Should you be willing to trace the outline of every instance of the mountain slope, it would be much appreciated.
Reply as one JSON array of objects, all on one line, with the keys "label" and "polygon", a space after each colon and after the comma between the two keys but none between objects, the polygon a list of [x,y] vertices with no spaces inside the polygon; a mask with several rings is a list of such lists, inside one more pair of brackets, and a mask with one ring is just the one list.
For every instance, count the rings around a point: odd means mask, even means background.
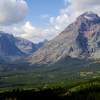
[{"label": "mountain slope", "polygon": [[71,24],[62,32],[55,38],[47,43],[41,48],[31,56],[28,59],[28,61],[32,64],[45,64],[54,63],[63,58],[67,56],[71,56],[73,58],[91,58],[95,59],[100,58],[99,53],[100,55],[100,17],[96,14],[91,12],[87,12],[79,16],[75,22]]},{"label": "mountain slope", "polygon": [[[20,51],[20,48],[19,50],[15,44],[14,38],[13,35],[8,34],[1,32],[0,33],[0,56],[1,58],[11,60],[7,58],[11,58],[13,59],[24,55],[24,53]],[[12,58],[12,57],[13,57],[14,58]]]}]

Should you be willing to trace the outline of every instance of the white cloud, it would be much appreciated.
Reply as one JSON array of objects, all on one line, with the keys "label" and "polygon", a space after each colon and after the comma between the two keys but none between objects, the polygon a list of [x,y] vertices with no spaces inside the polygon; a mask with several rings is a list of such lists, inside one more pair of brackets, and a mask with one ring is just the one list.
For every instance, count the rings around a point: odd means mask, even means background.
[{"label": "white cloud", "polygon": [[92,11],[99,14],[100,12],[99,8],[100,10],[100,0],[77,0],[77,2],[74,0],[70,0],[71,5],[70,6],[70,7],[74,12],[79,14],[84,12],[87,11]]},{"label": "white cloud", "polygon": [[50,20],[50,26],[53,26],[51,27],[55,29],[55,32],[59,32],[63,30],[67,25],[68,22],[69,24],[68,15],[64,13],[62,15],[62,12],[59,16],[55,17],[51,17]]},{"label": "white cloud", "polygon": [[31,24],[32,23],[28,21],[22,24],[15,25],[9,26],[0,26],[0,31],[3,31],[14,35],[15,36],[27,39],[32,41],[36,43],[43,41],[46,39],[50,39],[54,37],[56,34],[54,33],[55,31],[55,29],[51,27],[46,28],[36,27]]},{"label": "white cloud", "polygon": [[41,28],[33,26],[31,23],[31,22],[28,21],[22,25],[18,26],[14,26],[12,29],[12,30],[15,34],[16,36],[21,37],[27,39],[28,39],[34,42],[42,41],[48,36],[46,36],[48,32],[48,30],[46,29]]},{"label": "white cloud", "polygon": [[16,23],[22,20],[23,20],[27,13],[28,7],[26,1],[22,0],[0,0],[0,25],[7,25]]},{"label": "white cloud", "polygon": [[[87,6],[89,9],[89,6],[93,6],[92,7],[100,5],[100,0],[77,0],[77,2],[74,0],[70,0],[73,6],[75,6],[75,8],[78,8],[86,9]],[[78,10],[79,10],[80,9],[78,9]]]},{"label": "white cloud", "polygon": [[51,27],[47,28],[36,27],[31,24],[32,23],[28,21],[28,22],[25,23],[25,24],[18,27],[13,27],[13,31],[18,35],[15,35],[23,38],[28,39],[36,43],[42,41],[46,39],[50,39],[54,37],[56,35],[54,34],[55,30]]}]

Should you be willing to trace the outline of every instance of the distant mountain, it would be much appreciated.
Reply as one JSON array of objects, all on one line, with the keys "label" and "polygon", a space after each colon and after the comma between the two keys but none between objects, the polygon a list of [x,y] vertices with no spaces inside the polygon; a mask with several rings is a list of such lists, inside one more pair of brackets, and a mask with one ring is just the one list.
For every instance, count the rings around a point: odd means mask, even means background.
[{"label": "distant mountain", "polygon": [[32,54],[33,53],[39,49],[41,46],[42,48],[42,46],[44,43],[45,42],[41,42],[36,44],[28,40],[22,38],[16,37],[15,39],[15,43],[18,48],[24,53],[28,55]]},{"label": "distant mountain", "polygon": [[41,48],[37,51],[31,56],[28,58],[28,62],[30,62],[32,64],[45,64],[54,63],[68,56],[73,57],[71,58],[75,58],[84,59],[82,58],[91,59],[99,59],[100,57],[100,17],[96,14],[92,12],[87,12],[79,16],[76,20],[76,21],[71,24],[62,32],[55,38],[52,40],[48,42]]},{"label": "distant mountain", "polygon": [[[20,51],[20,48],[19,50],[15,44],[15,38],[13,37],[14,36],[6,33],[0,32],[0,56],[2,59],[6,59],[7,61],[7,58],[9,62],[10,59],[14,59],[16,58],[24,55],[24,53]],[[14,58],[12,58],[12,57],[13,57]]]},{"label": "distant mountain", "polygon": [[9,61],[14,61],[15,60],[23,57],[28,56],[33,53],[40,48],[43,44],[42,42],[40,46],[40,42],[39,44],[35,44],[29,41],[22,38],[15,37],[12,35],[4,32],[0,32],[0,62],[4,61],[11,62]]}]

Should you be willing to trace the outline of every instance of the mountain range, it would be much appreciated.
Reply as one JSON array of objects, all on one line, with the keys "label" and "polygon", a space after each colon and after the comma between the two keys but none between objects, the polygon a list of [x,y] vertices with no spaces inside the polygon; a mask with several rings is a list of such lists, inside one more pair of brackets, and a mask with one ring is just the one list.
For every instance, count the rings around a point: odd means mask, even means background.
[{"label": "mountain range", "polygon": [[12,35],[8,33],[2,32],[0,32],[0,61],[5,61],[9,62],[14,61],[18,59],[20,59],[24,57],[26,57],[30,55],[40,48],[43,44],[43,42],[39,43],[40,44],[35,44],[28,40],[22,38],[16,37],[15,37]]},{"label": "mountain range", "polygon": [[50,64],[58,62],[58,61],[67,57],[82,59],[99,59],[100,57],[100,21],[100,17],[96,14],[92,12],[85,12],[77,18],[75,22],[74,22],[68,26],[57,36],[53,39],[49,41],[45,41],[38,44],[33,43],[30,41],[22,38],[16,37],[10,34],[4,32],[0,32],[0,59],[1,63],[3,61],[9,62],[18,60],[27,62],[33,65],[36,64]]}]

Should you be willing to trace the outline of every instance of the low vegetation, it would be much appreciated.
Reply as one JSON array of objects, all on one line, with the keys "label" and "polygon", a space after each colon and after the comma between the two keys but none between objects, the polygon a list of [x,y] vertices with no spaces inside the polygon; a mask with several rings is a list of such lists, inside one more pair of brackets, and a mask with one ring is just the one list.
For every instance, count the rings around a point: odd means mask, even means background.
[{"label": "low vegetation", "polygon": [[78,83],[74,85],[67,87],[69,86],[65,87],[59,87],[53,88],[43,89],[37,90],[37,91],[33,89],[31,90],[22,90],[18,88],[19,89],[13,90],[9,92],[0,93],[0,100],[27,100],[40,99],[38,98],[43,99],[54,99],[54,98],[63,100],[67,99],[68,100],[99,100],[100,98],[100,79],[94,79],[96,80],[92,80],[85,82]]}]

